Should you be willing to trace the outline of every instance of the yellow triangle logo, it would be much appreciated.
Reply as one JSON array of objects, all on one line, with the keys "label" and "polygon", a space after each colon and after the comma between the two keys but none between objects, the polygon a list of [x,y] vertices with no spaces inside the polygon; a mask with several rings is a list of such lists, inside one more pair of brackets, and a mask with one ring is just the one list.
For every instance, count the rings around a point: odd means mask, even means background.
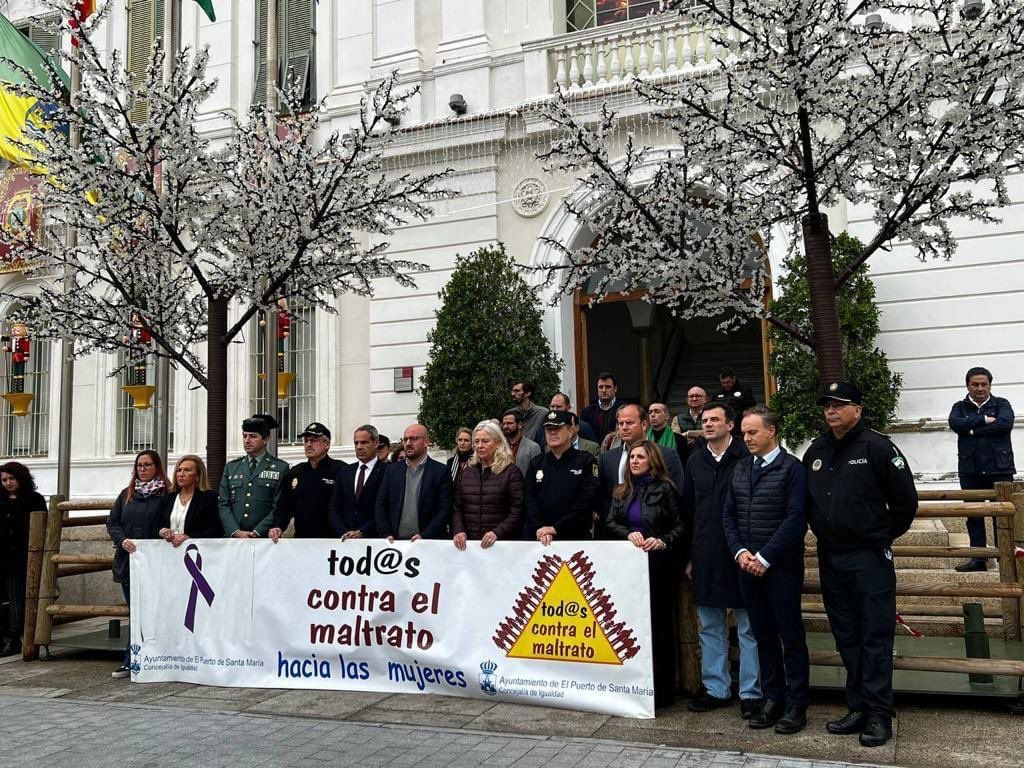
[{"label": "yellow triangle logo", "polygon": [[512,646],[506,653],[507,657],[532,659],[622,665],[622,661],[612,646],[597,616],[566,563],[562,562],[556,575]]}]

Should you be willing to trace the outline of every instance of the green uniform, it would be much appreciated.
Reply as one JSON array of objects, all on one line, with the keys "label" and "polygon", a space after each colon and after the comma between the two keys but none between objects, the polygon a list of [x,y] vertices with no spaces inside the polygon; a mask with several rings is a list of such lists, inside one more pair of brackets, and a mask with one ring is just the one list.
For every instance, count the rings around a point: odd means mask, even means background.
[{"label": "green uniform", "polygon": [[273,523],[273,510],[276,504],[281,479],[289,467],[287,463],[265,452],[257,461],[255,467],[251,466],[250,457],[244,456],[230,462],[225,466],[219,489],[219,512],[225,534],[229,537],[239,530],[255,532],[259,536],[266,536]]}]

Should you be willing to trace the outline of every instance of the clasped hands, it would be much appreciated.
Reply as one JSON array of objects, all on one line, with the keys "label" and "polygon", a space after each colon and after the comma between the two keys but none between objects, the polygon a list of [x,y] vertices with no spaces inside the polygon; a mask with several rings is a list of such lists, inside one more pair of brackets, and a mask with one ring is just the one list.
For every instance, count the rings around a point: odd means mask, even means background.
[{"label": "clasped hands", "polygon": [[765,574],[767,569],[756,556],[747,551],[740,553],[737,558],[737,562],[740,568],[750,574],[756,576],[761,576]]},{"label": "clasped hands", "polygon": [[636,546],[646,552],[665,550],[667,546],[663,540],[655,537],[649,537],[645,538],[642,533],[635,531],[629,534],[628,540]]}]

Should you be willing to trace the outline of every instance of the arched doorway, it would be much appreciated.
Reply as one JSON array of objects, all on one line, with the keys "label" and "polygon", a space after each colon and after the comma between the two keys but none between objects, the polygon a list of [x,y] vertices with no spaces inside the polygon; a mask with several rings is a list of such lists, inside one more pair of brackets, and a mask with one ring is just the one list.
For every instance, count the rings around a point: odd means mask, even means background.
[{"label": "arched doorway", "polygon": [[[694,384],[703,386],[713,393],[719,389],[718,372],[723,367],[731,367],[761,403],[774,391],[774,380],[768,372],[767,324],[754,318],[728,334],[716,330],[723,318],[702,318],[683,320],[673,317],[670,307],[647,305],[640,293],[612,294],[597,303],[585,289],[572,296],[558,293],[558,285],[543,285],[537,292],[545,306],[545,329],[554,351],[564,360],[563,390],[574,395],[579,410],[595,398],[596,375],[602,371],[613,371],[620,380],[620,397],[640,401],[667,400],[673,413],[678,413],[685,403],[685,391]],[[548,217],[531,253],[531,265],[535,267],[561,263],[561,255],[549,242],[556,241],[572,251],[590,245],[595,235],[568,212],[564,205],[557,205]],[[769,297],[778,293],[777,276],[788,248],[788,234],[781,226],[772,232],[767,253],[769,278],[765,293]],[[567,197],[576,209],[600,207],[600,201],[586,188],[578,188]],[[671,148],[649,153],[648,162],[657,163]]]}]

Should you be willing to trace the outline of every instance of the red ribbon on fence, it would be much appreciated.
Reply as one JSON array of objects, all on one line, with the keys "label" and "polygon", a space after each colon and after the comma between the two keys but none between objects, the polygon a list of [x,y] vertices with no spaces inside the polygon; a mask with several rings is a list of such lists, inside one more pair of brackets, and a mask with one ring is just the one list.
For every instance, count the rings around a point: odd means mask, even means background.
[{"label": "red ribbon on fence", "polygon": [[925,637],[923,633],[913,628],[908,624],[900,613],[896,613],[897,624],[905,629],[912,637],[917,638]]},{"label": "red ribbon on fence", "polygon": [[1024,547],[1018,546],[1015,549],[1015,557],[1024,559]]}]

